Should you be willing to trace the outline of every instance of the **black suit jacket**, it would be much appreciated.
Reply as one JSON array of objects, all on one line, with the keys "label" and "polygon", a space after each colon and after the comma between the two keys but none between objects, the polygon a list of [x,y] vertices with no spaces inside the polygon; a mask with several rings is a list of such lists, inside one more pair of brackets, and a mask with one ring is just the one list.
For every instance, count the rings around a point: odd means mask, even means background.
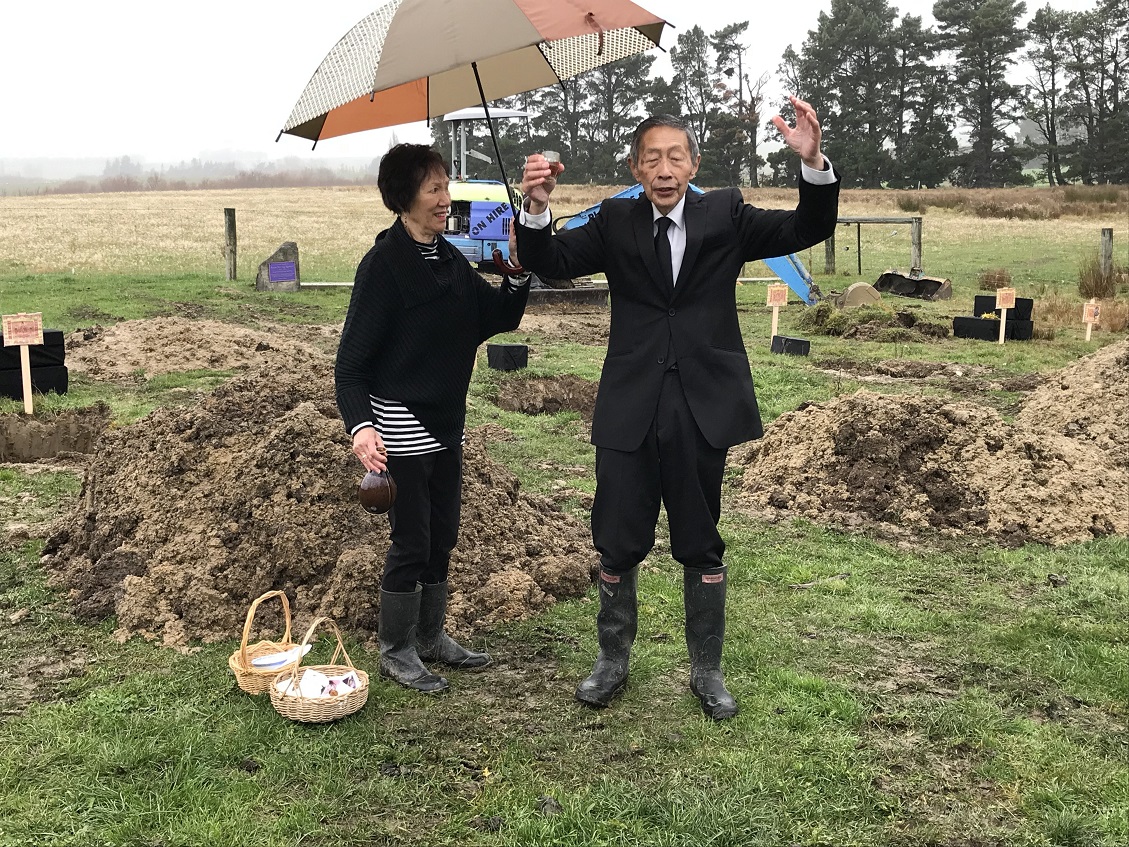
[{"label": "black suit jacket", "polygon": [[673,291],[660,274],[653,240],[653,205],[644,197],[604,201],[598,214],[584,226],[552,235],[548,227],[539,230],[517,225],[521,264],[546,278],[568,278],[605,272],[610,289],[611,329],[592,425],[592,442],[599,447],[631,452],[640,446],[654,417],[665,370],[676,357],[687,402],[705,439],[715,448],[725,448],[760,436],[763,431],[736,309],[735,283],[745,262],[790,254],[830,238],[836,226],[839,182],[820,187],[801,181],[796,210],[765,210],[746,204],[737,188],[685,195],[686,250]]}]

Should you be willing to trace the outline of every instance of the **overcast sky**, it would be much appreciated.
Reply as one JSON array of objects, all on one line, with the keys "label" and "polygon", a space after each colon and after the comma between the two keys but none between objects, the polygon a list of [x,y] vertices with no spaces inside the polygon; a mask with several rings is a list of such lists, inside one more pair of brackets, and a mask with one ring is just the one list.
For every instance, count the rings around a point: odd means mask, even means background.
[{"label": "overcast sky", "polygon": [[[376,157],[387,148],[391,130],[380,130],[324,141],[312,152],[308,142],[287,135],[275,144],[277,132],[321,59],[351,26],[379,5],[381,0],[199,0],[171,4],[125,0],[6,0],[0,19],[3,38],[0,47],[0,160],[31,157],[113,157],[125,155],[148,162],[173,162],[235,150],[270,158]],[[698,23],[709,33],[737,20],[751,20],[752,76],[775,71],[786,45],[800,46],[827,0],[742,3],[718,0],[640,0],[640,4],[675,26],[664,34],[662,47],[673,45],[678,34]],[[900,12],[921,15],[931,24],[932,0],[904,0],[890,4]],[[429,137],[424,124],[397,128],[399,140],[425,141]],[[1051,0],[1056,9],[1093,9],[1095,0]],[[1029,2],[1029,13],[1045,4]]]}]

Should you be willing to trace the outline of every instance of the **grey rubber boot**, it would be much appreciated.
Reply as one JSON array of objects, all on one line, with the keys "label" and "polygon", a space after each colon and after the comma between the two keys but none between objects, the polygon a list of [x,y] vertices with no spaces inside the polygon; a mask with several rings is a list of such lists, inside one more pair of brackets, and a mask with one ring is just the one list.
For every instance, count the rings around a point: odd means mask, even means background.
[{"label": "grey rubber boot", "polygon": [[449,686],[446,679],[432,673],[421,661],[416,649],[416,637],[420,611],[421,591],[418,585],[415,591],[403,593],[381,590],[378,622],[380,653],[379,673],[383,677],[389,678],[402,685],[425,693],[437,693],[447,690]]},{"label": "grey rubber boot", "polygon": [[727,572],[725,567],[708,570],[685,569],[684,574],[685,630],[691,664],[690,685],[692,692],[697,696],[706,715],[716,721],[734,717],[738,711],[737,703],[726,688],[721,667],[721,659],[725,628],[725,607]]},{"label": "grey rubber boot", "polygon": [[489,654],[467,650],[446,634],[444,627],[448,600],[448,583],[422,584],[420,607],[419,630],[417,637],[417,654],[423,662],[439,662],[458,669],[473,669],[482,668],[490,664],[492,660]]},{"label": "grey rubber boot", "polygon": [[600,610],[597,617],[597,630],[600,649],[591,674],[581,682],[575,692],[576,699],[590,706],[604,708],[625,689],[628,680],[630,652],[637,633],[637,584],[638,566],[624,574],[614,574],[601,570],[598,584],[600,600]]}]

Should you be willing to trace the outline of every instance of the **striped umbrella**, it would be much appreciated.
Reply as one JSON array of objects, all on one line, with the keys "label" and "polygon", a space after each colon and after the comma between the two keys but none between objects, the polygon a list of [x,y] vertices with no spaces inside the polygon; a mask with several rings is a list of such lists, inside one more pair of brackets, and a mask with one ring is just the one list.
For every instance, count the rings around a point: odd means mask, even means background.
[{"label": "striped umbrella", "polygon": [[325,57],[297,101],[280,134],[289,134],[316,141],[366,130],[431,119],[456,110],[543,87],[657,46],[666,22],[629,0],[390,0],[356,24]]}]

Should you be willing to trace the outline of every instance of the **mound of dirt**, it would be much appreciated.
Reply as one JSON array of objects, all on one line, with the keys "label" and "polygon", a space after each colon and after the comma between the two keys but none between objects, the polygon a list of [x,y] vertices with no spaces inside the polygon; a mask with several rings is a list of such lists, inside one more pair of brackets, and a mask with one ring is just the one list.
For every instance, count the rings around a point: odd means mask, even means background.
[{"label": "mound of dirt", "polygon": [[518,378],[506,380],[500,386],[494,403],[502,409],[533,415],[569,411],[579,412],[586,421],[591,422],[599,384],[568,374],[558,376]]},{"label": "mound of dirt", "polygon": [[769,426],[764,437],[733,457],[744,467],[741,485],[758,513],[776,517],[799,516],[850,528],[878,527],[885,535],[924,529],[955,535],[977,535],[1011,545],[1034,541],[1057,545],[1112,534],[1129,535],[1129,519],[1125,507],[1129,493],[1129,475],[1092,446],[1024,423],[1008,424],[992,409],[964,402],[947,402],[930,396],[886,396],[860,390],[857,394],[787,412]]},{"label": "mound of dirt", "polygon": [[[55,524],[43,554],[54,583],[68,589],[76,613],[91,617],[117,616],[120,637],[141,634],[175,647],[239,637],[250,601],[272,587],[287,590],[299,623],[324,613],[358,636],[375,633],[383,560],[389,544],[387,518],[366,514],[357,503],[357,485],[363,473],[351,453],[333,401],[331,363],[297,363],[279,372],[253,371],[230,381],[190,409],[160,409],[134,425],[106,433],[88,467],[78,507]],[[595,559],[586,527],[541,498],[521,491],[516,477],[488,457],[484,435],[471,431],[466,447],[461,538],[451,561],[450,629],[458,636],[531,615],[559,599],[578,596],[588,588]]]},{"label": "mound of dirt", "polygon": [[1123,341],[1106,347],[1063,368],[1030,394],[1016,419],[1017,423],[1048,429],[1073,439],[1092,444],[1106,452],[1112,462],[1124,469],[1129,469],[1129,341]]},{"label": "mound of dirt", "polygon": [[948,338],[949,326],[925,320],[909,309],[889,310],[881,306],[866,306],[850,309],[838,309],[828,300],[802,312],[796,326],[802,331],[813,334],[843,337],[862,341],[899,342],[915,341],[920,342]]},{"label": "mound of dirt", "polygon": [[[141,373],[147,378],[154,375],[195,370],[231,371],[242,370],[270,363],[276,367],[292,362],[314,362],[324,360],[328,354],[309,343],[297,339],[297,328],[280,325],[264,331],[222,322],[171,317],[122,322],[106,328],[97,326],[72,332],[66,340],[66,360],[69,368],[99,379],[129,379]],[[334,328],[322,328],[322,340],[327,347],[335,343],[340,331]],[[309,338],[313,328],[303,327],[300,335]]]}]

